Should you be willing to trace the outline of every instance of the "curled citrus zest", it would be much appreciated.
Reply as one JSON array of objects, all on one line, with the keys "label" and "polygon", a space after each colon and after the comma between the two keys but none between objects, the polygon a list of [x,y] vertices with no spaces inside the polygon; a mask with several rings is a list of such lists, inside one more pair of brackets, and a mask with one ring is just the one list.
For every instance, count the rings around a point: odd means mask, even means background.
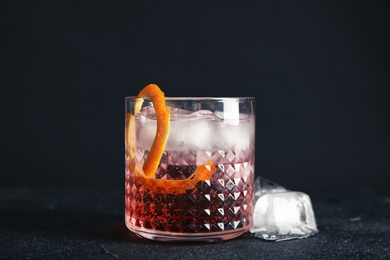
[{"label": "curled citrus zest", "polygon": [[[165,106],[165,98],[164,94],[157,85],[153,84],[149,84],[140,91],[137,97],[144,98],[149,98],[152,102],[154,106],[157,120],[157,128],[155,137],[151,148],[148,156],[143,166],[144,175],[148,178],[154,176],[165,148],[165,145],[168,137],[170,126],[170,113],[169,108]],[[137,99],[135,103],[135,113],[138,113],[142,105],[143,99]]]},{"label": "curled citrus zest", "polygon": [[211,161],[206,162],[208,163],[198,166],[193,174],[189,178],[182,180],[170,180],[162,179],[146,178],[142,177],[144,182],[143,186],[151,192],[157,193],[176,194],[182,194],[189,190],[194,189],[197,182],[202,181],[208,180],[215,171],[216,170],[215,166]]},{"label": "curled citrus zest", "polygon": [[157,128],[155,137],[149,153],[141,170],[141,165],[135,161],[136,140],[135,116],[129,112],[126,118],[126,154],[129,159],[129,168],[130,172],[135,172],[138,178],[137,183],[142,182],[143,187],[151,192],[171,194],[181,194],[186,192],[187,190],[194,189],[197,182],[202,181],[209,180],[212,174],[217,170],[211,160],[202,165],[198,166],[193,174],[189,178],[182,180],[173,180],[159,179],[151,178],[154,176],[159,164],[164,151],[168,136],[170,127],[170,113],[169,109],[165,104],[165,98],[164,94],[156,84],[149,84],[141,90],[134,104],[134,114],[139,112],[143,103],[143,98],[149,98],[152,102],[155,110],[157,121]]},{"label": "curled citrus zest", "polygon": [[126,157],[130,160],[129,165],[129,170],[134,173],[135,167],[135,156],[134,156],[136,148],[136,144],[135,123],[135,116],[130,113],[127,113],[126,116],[125,138],[125,145],[126,145],[125,149],[126,153]]}]

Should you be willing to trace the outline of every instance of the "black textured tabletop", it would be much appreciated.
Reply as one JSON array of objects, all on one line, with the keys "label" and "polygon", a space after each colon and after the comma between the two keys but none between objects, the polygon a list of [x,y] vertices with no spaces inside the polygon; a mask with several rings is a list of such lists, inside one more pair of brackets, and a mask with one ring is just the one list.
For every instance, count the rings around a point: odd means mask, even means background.
[{"label": "black textured tabletop", "polygon": [[365,191],[353,196],[349,196],[331,193],[308,193],[311,198],[316,216],[319,233],[315,236],[304,239],[279,242],[266,242],[253,237],[249,234],[233,240],[215,243],[168,243],[151,241],[139,238],[128,230],[124,224],[124,199],[122,190],[91,188],[8,188],[2,187],[0,191],[0,259],[179,259],[376,259],[390,259],[390,197],[378,194],[373,191]]}]

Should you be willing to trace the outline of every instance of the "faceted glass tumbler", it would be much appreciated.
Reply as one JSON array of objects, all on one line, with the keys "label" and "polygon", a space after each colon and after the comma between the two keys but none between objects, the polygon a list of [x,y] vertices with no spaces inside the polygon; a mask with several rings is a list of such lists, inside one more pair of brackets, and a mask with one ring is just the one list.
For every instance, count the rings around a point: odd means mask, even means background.
[{"label": "faceted glass tumbler", "polygon": [[[214,98],[166,97],[166,105],[170,111],[170,123],[169,133],[165,148],[157,169],[152,178],[143,176],[143,166],[156,136],[157,122],[153,103],[147,99],[143,99],[142,107],[135,112],[135,101],[138,97],[126,97],[125,102],[126,117],[125,142],[126,146],[125,187],[125,222],[127,227],[140,237],[163,241],[216,241],[233,239],[249,231],[253,224],[255,148],[255,101],[253,97],[227,98]],[[197,178],[202,170],[208,173],[208,177]]]}]

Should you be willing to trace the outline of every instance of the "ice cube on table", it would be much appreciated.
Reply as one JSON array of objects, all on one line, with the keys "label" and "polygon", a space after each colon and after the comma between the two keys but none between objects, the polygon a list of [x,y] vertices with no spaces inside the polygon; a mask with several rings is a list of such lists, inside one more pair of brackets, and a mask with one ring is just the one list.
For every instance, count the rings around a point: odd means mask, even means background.
[{"label": "ice cube on table", "polygon": [[251,232],[255,237],[266,240],[275,241],[280,241],[301,238],[305,238],[317,234],[318,230],[316,224],[315,217],[310,198],[308,195],[302,192],[290,191],[275,183],[264,178],[258,177],[255,183],[255,205],[253,219],[254,223]]},{"label": "ice cube on table", "polygon": [[262,177],[257,177],[255,181],[255,200],[257,200],[262,194],[267,193],[283,192],[288,190],[286,188],[274,182],[269,180]]}]

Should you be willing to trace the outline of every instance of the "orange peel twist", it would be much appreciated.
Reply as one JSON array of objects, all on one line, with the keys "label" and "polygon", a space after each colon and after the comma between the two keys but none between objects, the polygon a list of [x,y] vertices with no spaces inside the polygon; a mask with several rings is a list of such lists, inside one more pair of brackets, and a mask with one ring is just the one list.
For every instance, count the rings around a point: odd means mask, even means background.
[{"label": "orange peel twist", "polygon": [[184,193],[188,190],[195,188],[196,182],[203,181],[210,179],[211,175],[217,170],[211,160],[202,165],[198,166],[193,174],[189,178],[182,180],[174,180],[158,179],[152,178],[156,172],[165,148],[170,128],[170,113],[169,109],[165,104],[165,95],[156,84],[149,84],[140,91],[134,105],[134,114],[138,113],[142,106],[143,98],[147,98],[151,100],[154,106],[157,120],[157,128],[155,137],[149,153],[141,169],[135,160],[136,140],[135,116],[130,113],[127,115],[126,122],[126,153],[130,160],[129,165],[129,170],[133,172],[135,171],[139,181],[142,182],[143,187],[151,192],[165,193],[170,194],[180,194]]},{"label": "orange peel twist", "polygon": [[[149,84],[138,93],[138,97],[143,98],[149,98],[152,102],[154,106],[157,119],[157,128],[155,137],[151,148],[148,156],[143,166],[143,170],[146,177],[148,178],[152,177],[155,173],[158,167],[161,158],[164,151],[166,142],[168,137],[170,126],[170,113],[169,109],[165,104],[165,98],[164,94],[156,84]],[[142,105],[143,99],[138,99],[135,104],[135,113],[138,113]]]}]

